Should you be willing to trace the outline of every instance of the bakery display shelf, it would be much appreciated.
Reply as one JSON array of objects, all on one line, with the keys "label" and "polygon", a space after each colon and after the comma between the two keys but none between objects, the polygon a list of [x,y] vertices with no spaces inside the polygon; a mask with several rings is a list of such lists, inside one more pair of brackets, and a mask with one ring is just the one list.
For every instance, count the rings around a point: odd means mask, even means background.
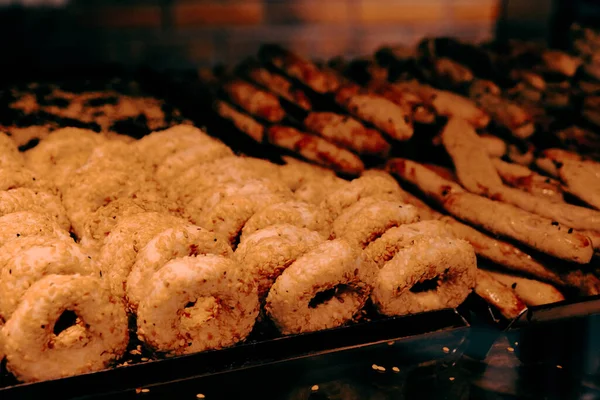
[{"label": "bakery display shelf", "polygon": [[[265,324],[259,324],[247,342],[232,348],[167,359],[162,359],[142,348],[138,350],[139,343],[133,343],[128,350],[136,353],[121,360],[121,365],[114,369],[71,378],[34,384],[18,385],[9,377],[0,377],[0,386],[6,386],[0,393],[2,398],[16,398],[40,396],[49,390],[58,390],[68,398],[82,396],[90,392],[114,393],[125,390],[128,395],[137,388],[150,384],[167,389],[171,383],[161,386],[161,382],[185,379],[207,379],[214,374],[224,376],[229,373],[258,365],[272,365],[283,360],[299,360],[319,353],[340,352],[406,337],[418,336],[425,340],[431,332],[439,330],[465,332],[469,325],[485,325],[491,323],[501,330],[512,330],[516,327],[565,318],[575,315],[587,315],[600,312],[600,300],[595,297],[563,302],[547,306],[531,308],[513,320],[506,320],[479,297],[472,295],[468,302],[461,307],[461,314],[454,311],[443,311],[396,318],[372,317],[353,325],[331,330],[287,337],[278,337],[274,328]],[[184,78],[162,75],[163,79],[153,79],[154,75],[144,71],[139,77],[145,91],[179,108],[185,117],[191,119],[197,126],[206,126],[211,134],[218,137],[235,150],[248,155],[280,162],[281,150],[265,144],[255,142],[247,136],[236,132],[234,126],[214,113],[211,108],[213,96],[202,83],[194,78]],[[413,142],[399,149],[420,159],[437,158],[431,154],[418,155],[418,143]],[[403,358],[412,356],[408,352],[400,354]],[[478,342],[477,347],[486,347],[486,343]],[[462,318],[464,310],[469,315]],[[413,345],[422,346],[418,340]],[[130,365],[130,358],[135,365]]]},{"label": "bakery display shelf", "polygon": [[398,352],[398,362],[412,363],[415,357],[421,357],[429,352],[428,347],[414,344],[414,342],[427,343],[430,335],[454,338],[455,342],[448,341],[443,346],[451,348],[452,343],[462,343],[468,332],[469,323],[462,310],[444,310],[394,318],[375,317],[369,320],[338,328],[290,336],[278,337],[274,328],[264,324],[258,324],[246,342],[234,347],[169,358],[161,357],[132,342],[126,355],[116,367],[102,371],[62,379],[19,385],[9,374],[0,375],[0,399],[38,398],[47,393],[61,393],[61,398],[68,399],[130,391],[149,385],[158,385],[198,377],[207,377],[217,374],[295,359],[300,359],[321,354],[338,352],[342,353],[346,350],[385,344],[384,352],[392,342],[407,340],[414,345],[400,347],[413,349]]}]

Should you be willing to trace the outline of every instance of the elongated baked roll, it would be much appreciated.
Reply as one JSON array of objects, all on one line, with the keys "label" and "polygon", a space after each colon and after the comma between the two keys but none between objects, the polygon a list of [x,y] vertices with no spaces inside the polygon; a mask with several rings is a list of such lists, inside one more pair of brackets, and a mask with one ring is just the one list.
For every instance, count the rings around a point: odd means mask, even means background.
[{"label": "elongated baked roll", "polygon": [[372,155],[384,157],[387,155],[390,149],[390,145],[377,130],[367,128],[357,120],[351,117],[330,112],[311,112],[304,120],[304,125],[306,129],[330,141],[335,144],[353,151],[361,155]]},{"label": "elongated baked roll", "polygon": [[227,94],[231,101],[252,115],[263,119],[270,122],[280,122],[285,116],[285,112],[276,96],[240,79],[236,79],[223,85],[223,89]]},{"label": "elongated baked roll", "polygon": [[373,125],[393,139],[400,141],[404,141],[409,139],[413,136],[414,131],[410,117],[405,111],[396,104],[385,98],[371,93],[364,93],[358,86],[351,85],[340,88],[337,92],[335,98],[337,103],[351,114],[356,117]]},{"label": "elongated baked roll", "polygon": [[487,193],[493,187],[502,186],[502,182],[492,163],[490,158],[486,151],[481,145],[481,141],[475,130],[467,121],[457,118],[451,118],[448,122],[443,130],[441,135],[443,144],[446,150],[452,159],[455,167],[458,178],[462,185],[472,193],[481,194]]},{"label": "elongated baked roll", "polygon": [[340,172],[357,175],[364,169],[364,165],[358,156],[319,137],[305,133],[294,128],[285,126],[273,126],[268,129],[268,139],[271,144],[297,153],[308,160],[312,161]]},{"label": "elongated baked roll", "polygon": [[474,291],[487,302],[492,305],[506,318],[510,320],[516,318],[528,309],[524,303],[511,289],[493,277],[486,271],[478,269],[476,277],[476,285]]},{"label": "elongated baked roll", "polygon": [[564,202],[562,189],[560,183],[556,180],[537,173],[522,165],[506,162],[498,158],[492,160],[497,171],[505,184],[520,189],[533,195],[539,197],[555,202]]},{"label": "elongated baked roll", "polygon": [[488,271],[489,274],[497,280],[513,290],[513,292],[529,306],[535,306],[554,303],[565,300],[563,295],[552,285],[535,280],[508,274],[492,271]]},{"label": "elongated baked roll", "polygon": [[444,202],[444,208],[459,219],[480,227],[495,234],[505,236],[520,241],[528,246],[559,258],[582,264],[589,263],[593,254],[591,240],[585,235],[563,226],[559,223],[522,210],[513,206],[468,193],[455,193],[448,196]]}]

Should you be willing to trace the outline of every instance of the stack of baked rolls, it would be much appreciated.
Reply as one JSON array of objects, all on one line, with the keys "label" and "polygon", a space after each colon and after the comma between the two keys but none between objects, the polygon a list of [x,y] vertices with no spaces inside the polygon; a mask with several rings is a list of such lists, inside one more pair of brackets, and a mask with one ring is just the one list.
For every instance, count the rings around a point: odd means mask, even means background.
[{"label": "stack of baked rolls", "polygon": [[[4,192],[0,192],[1,229],[0,286],[1,348],[9,370],[22,382],[57,378],[105,368],[124,353],[131,333],[153,351],[172,356],[231,346],[248,338],[257,320],[272,321],[283,335],[334,328],[356,320],[368,302],[382,315],[393,316],[458,307],[475,287],[477,268],[474,248],[437,221],[430,221],[390,174],[372,169],[352,181],[339,178],[332,171],[286,156],[282,165],[259,159],[234,155],[226,145],[188,124],[153,133],[135,142],[74,128],[57,130],[25,153],[19,153],[9,138],[3,136],[3,164],[15,174],[6,174]],[[127,315],[137,323],[133,333],[128,330]]]}]

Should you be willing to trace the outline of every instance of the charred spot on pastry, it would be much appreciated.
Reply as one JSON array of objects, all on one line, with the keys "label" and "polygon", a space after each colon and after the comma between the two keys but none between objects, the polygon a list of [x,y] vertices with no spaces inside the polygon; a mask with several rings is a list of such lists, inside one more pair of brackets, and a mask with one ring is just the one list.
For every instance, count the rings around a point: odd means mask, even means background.
[{"label": "charred spot on pastry", "polygon": [[559,226],[559,223],[555,221],[552,221],[551,224],[553,226]]},{"label": "charred spot on pastry", "polygon": [[41,84],[34,87],[36,88],[32,90],[35,95],[37,100],[40,105],[44,98],[49,97],[52,93],[53,89],[52,87],[48,85]]},{"label": "charred spot on pastry", "polygon": [[138,139],[150,133],[150,129],[148,128],[147,119],[145,115],[141,114],[136,117],[128,118],[116,121],[111,127],[111,130],[115,131],[115,132],[128,135],[134,138]]},{"label": "charred spot on pastry", "polygon": [[68,118],[54,117],[53,120],[63,127],[72,127],[91,130],[96,132],[100,132],[102,130],[100,125],[94,122],[84,122],[76,119]]},{"label": "charred spot on pastry", "polygon": [[451,187],[449,186],[446,185],[442,186],[442,193],[441,191],[442,196],[446,196],[450,194],[451,192]]},{"label": "charred spot on pastry", "polygon": [[18,149],[20,152],[24,152],[31,149],[35,147],[39,144],[40,140],[37,138],[31,138],[27,143],[22,145],[18,147]]},{"label": "charred spot on pastry", "polygon": [[69,100],[62,97],[56,97],[46,96],[38,99],[38,104],[41,106],[55,106],[55,107],[63,109],[68,107],[70,103],[70,101]]},{"label": "charred spot on pastry", "polygon": [[117,96],[104,96],[100,97],[94,98],[88,100],[85,102],[85,106],[92,107],[98,107],[106,105],[114,105],[118,104],[119,100]]},{"label": "charred spot on pastry", "polygon": [[177,118],[177,111],[174,106],[168,103],[162,103],[160,106],[161,110],[164,114],[165,122],[169,123]]},{"label": "charred spot on pastry", "polygon": [[47,113],[41,112],[35,112],[37,113],[25,114],[21,114],[15,122],[14,120],[14,125],[21,128],[39,125],[43,125],[47,120]]},{"label": "charred spot on pastry", "polygon": [[15,125],[20,120],[26,116],[26,115],[22,110],[12,109],[7,106],[2,108],[4,112],[0,112],[0,125]]},{"label": "charred spot on pastry", "polygon": [[502,194],[498,193],[495,193],[490,196],[491,201],[492,200],[497,201],[503,201],[503,197]]}]

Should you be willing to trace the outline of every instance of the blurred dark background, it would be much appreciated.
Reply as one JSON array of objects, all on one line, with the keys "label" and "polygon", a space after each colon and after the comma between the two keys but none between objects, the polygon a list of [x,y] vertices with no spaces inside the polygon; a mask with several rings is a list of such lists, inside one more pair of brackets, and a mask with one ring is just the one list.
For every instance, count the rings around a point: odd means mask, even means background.
[{"label": "blurred dark background", "polygon": [[449,35],[471,41],[483,41],[496,37],[503,38],[512,37],[559,41],[568,33],[555,27],[567,27],[574,20],[597,20],[600,1],[511,0],[195,0],[0,0],[0,45],[3,66],[44,66],[53,67],[110,63],[182,68],[208,65],[218,62],[234,62],[255,53],[260,43],[276,41],[302,53],[318,59],[340,55],[353,56],[369,54],[382,44],[400,43],[411,45],[427,35]]}]

